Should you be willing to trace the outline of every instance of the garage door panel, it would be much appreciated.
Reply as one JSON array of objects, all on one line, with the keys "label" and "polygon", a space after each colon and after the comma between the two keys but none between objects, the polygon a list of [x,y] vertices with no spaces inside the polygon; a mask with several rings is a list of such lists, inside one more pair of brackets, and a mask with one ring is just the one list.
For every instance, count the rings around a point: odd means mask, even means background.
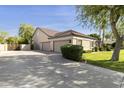
[{"label": "garage door panel", "polygon": [[66,41],[54,41],[54,51],[57,52],[61,52],[61,46],[66,45],[64,44],[69,44],[69,40],[64,40]]},{"label": "garage door panel", "polygon": [[43,42],[42,45],[42,50],[45,51],[50,51],[50,42]]}]

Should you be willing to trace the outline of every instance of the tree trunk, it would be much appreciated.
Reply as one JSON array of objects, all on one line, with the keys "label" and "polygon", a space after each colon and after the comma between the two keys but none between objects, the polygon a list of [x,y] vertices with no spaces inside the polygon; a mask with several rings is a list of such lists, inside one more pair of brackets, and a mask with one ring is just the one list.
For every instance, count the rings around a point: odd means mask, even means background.
[{"label": "tree trunk", "polygon": [[116,44],[113,52],[112,59],[110,60],[114,61],[118,61],[119,60],[119,56],[122,43],[123,40],[120,38],[116,40]]},{"label": "tree trunk", "polygon": [[118,22],[120,15],[116,13],[115,9],[111,9],[110,14],[110,19],[111,27],[113,34],[114,35],[116,39],[116,43],[112,56],[111,60],[114,61],[118,61],[119,60],[119,56],[122,42],[123,41],[118,32],[116,26],[117,21]]},{"label": "tree trunk", "polygon": [[103,28],[102,39],[102,46],[104,44],[104,40],[105,34],[105,30]]}]

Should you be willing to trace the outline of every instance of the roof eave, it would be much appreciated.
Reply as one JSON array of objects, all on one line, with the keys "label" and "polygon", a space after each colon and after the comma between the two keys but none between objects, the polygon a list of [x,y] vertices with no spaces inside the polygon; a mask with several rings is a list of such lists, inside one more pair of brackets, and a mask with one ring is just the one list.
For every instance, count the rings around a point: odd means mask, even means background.
[{"label": "roof eave", "polygon": [[96,39],[91,37],[87,37],[80,35],[76,35],[72,33],[71,35],[60,36],[52,37],[51,37],[47,39],[52,39],[64,37],[71,36],[76,36],[80,37],[87,38],[95,40],[98,40]]}]

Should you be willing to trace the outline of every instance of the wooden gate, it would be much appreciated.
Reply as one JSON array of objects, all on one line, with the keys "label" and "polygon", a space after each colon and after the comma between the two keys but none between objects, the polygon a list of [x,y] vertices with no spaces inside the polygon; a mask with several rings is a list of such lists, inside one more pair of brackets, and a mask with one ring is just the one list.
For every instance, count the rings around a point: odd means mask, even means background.
[{"label": "wooden gate", "polygon": [[18,44],[8,44],[8,50],[20,50],[20,45]]}]

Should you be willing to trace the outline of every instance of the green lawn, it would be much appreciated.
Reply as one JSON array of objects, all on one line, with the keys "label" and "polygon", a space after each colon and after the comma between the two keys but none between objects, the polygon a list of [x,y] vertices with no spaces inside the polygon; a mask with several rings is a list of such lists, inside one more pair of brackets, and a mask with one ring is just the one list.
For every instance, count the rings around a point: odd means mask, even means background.
[{"label": "green lawn", "polygon": [[106,68],[118,71],[123,72],[124,72],[124,50],[121,50],[120,55],[120,57],[119,61],[113,62],[110,61],[110,59],[112,55],[112,51],[103,52],[99,52],[85,53],[83,55],[83,59],[87,60],[88,63],[91,64]]}]

